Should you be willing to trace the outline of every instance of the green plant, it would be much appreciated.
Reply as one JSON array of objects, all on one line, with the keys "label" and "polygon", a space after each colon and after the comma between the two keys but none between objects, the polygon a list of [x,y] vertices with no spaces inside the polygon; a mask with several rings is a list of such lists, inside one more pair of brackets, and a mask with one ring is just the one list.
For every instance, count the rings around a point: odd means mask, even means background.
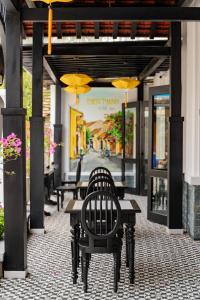
[{"label": "green plant", "polygon": [[106,132],[108,136],[108,138],[114,138],[118,140],[120,142],[122,142],[122,130],[123,120],[123,116],[121,111],[119,111],[119,112],[108,115],[107,114],[105,122],[107,125],[107,130]]},{"label": "green plant", "polygon": [[0,239],[1,241],[4,231],[4,212],[3,208],[0,208]]}]

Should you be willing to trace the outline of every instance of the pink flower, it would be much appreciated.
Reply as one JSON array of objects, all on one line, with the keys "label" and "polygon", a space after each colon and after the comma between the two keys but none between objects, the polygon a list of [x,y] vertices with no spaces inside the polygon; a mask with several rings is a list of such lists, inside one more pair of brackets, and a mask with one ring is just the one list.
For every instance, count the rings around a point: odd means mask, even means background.
[{"label": "pink flower", "polygon": [[12,133],[11,134],[7,136],[7,140],[9,140],[15,138],[16,138],[16,134]]}]

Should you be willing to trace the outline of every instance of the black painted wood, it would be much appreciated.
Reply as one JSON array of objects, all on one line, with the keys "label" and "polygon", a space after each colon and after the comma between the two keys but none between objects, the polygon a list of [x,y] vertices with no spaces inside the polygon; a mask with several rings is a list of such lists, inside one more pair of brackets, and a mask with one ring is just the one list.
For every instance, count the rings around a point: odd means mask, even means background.
[{"label": "black painted wood", "polygon": [[43,24],[34,24],[33,43],[33,60],[32,95],[32,116],[30,119],[30,162],[30,225],[31,229],[44,229],[44,202],[45,198],[44,181],[44,119],[42,115],[43,111],[43,57],[42,53],[43,39]]},{"label": "black painted wood", "polygon": [[3,118],[3,133],[5,137],[12,132],[16,133],[18,137],[22,140],[22,151],[21,156],[18,160],[9,162],[5,166],[5,171],[14,171],[16,175],[9,176],[4,173],[4,202],[5,224],[5,254],[4,267],[5,271],[25,271],[27,268],[27,233],[26,210],[26,164],[25,129],[25,117],[26,111],[22,107],[22,69],[21,58],[22,54],[21,49],[21,37],[20,14],[13,12],[14,13],[7,12],[6,17],[6,82],[6,108],[2,110]]},{"label": "black painted wood", "polygon": [[[95,21],[103,22],[101,21],[114,21],[118,22],[123,21],[149,21],[149,20],[157,22],[162,21],[176,22],[181,21],[200,21],[200,8],[188,7],[103,7],[98,7],[98,9],[94,7],[63,7],[61,8],[54,8],[54,20],[58,22],[67,21],[76,21],[80,22]],[[41,22],[47,22],[48,18],[48,8],[22,8],[22,18],[24,21]]]},{"label": "black painted wood", "polygon": [[[55,173],[55,179],[54,177],[55,187],[61,185],[62,173],[61,174],[62,168],[62,147],[60,146],[58,146],[55,151],[54,155]],[[54,127],[54,142],[58,144],[60,144],[62,141],[62,124],[55,124]]]},{"label": "black painted wood", "polygon": [[[109,55],[114,56],[121,56],[119,55],[127,56],[125,55],[138,56],[149,57],[156,56],[160,57],[161,56],[170,56],[170,47],[153,41],[146,42],[113,42],[107,43],[103,42],[97,43],[80,43],[78,48],[76,44],[55,44],[53,48],[51,57],[58,56],[66,56],[83,55],[92,56],[96,57],[96,56],[100,55],[104,57]],[[48,57],[46,54],[47,52],[47,44],[44,47],[44,54]],[[24,47],[24,49],[29,49],[28,47]]]},{"label": "black painted wood", "polygon": [[167,224],[170,229],[182,229],[182,195],[183,187],[182,189],[183,169],[182,163],[183,157],[183,119],[181,116],[181,104],[182,100],[181,77],[181,24],[177,23],[173,23],[171,26],[171,44],[172,48],[171,65],[171,69],[170,73],[171,79],[171,114],[169,120],[169,131],[170,135],[169,148],[169,166],[168,179],[169,185],[168,196],[169,200]]}]

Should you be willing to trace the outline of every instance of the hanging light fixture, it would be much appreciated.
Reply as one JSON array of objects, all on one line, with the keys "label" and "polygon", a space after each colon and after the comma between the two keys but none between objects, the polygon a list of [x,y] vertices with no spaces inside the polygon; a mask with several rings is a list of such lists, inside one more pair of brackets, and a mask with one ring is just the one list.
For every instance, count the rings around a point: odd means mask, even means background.
[{"label": "hanging light fixture", "polygon": [[117,88],[120,89],[126,90],[125,95],[125,107],[127,107],[128,101],[128,90],[130,90],[136,88],[140,83],[140,81],[136,79],[132,78],[118,78],[120,79],[116,79],[112,81],[112,85]]},{"label": "hanging light fixture", "polygon": [[35,2],[38,1],[40,1],[45,3],[49,5],[48,8],[48,55],[51,55],[52,51],[52,30],[53,16],[52,3],[59,2],[66,3],[74,1],[72,0],[31,0]]},{"label": "hanging light fixture", "polygon": [[66,91],[72,94],[75,94],[76,96],[76,105],[80,104],[79,103],[79,95],[82,94],[88,93],[91,89],[91,87],[87,85],[80,86],[76,86],[70,85],[65,88],[63,89]]},{"label": "hanging light fixture", "polygon": [[81,86],[86,85],[94,80],[89,76],[85,74],[77,73],[73,73],[75,74],[64,74],[60,79],[64,84],[72,86]]}]

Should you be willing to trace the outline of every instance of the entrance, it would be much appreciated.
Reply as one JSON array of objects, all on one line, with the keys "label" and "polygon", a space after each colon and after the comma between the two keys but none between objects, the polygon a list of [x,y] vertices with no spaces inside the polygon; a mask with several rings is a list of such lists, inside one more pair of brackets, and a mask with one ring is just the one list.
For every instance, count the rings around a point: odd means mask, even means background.
[{"label": "entrance", "polygon": [[123,103],[122,109],[123,113],[123,150],[122,173],[122,177],[128,187],[126,192],[139,195],[147,195],[148,178],[147,174],[148,168],[148,148],[149,114],[149,107],[148,101],[140,102],[132,102],[128,103],[126,107]]},{"label": "entrance", "polygon": [[167,224],[167,210],[168,188],[168,158],[169,136],[169,125],[170,101],[169,86],[162,86],[158,87],[150,88],[150,96],[149,101],[128,103],[126,107],[124,104],[122,108],[123,114],[123,149],[122,176],[128,187],[126,192],[137,195],[148,195],[148,219],[161,224]]}]

